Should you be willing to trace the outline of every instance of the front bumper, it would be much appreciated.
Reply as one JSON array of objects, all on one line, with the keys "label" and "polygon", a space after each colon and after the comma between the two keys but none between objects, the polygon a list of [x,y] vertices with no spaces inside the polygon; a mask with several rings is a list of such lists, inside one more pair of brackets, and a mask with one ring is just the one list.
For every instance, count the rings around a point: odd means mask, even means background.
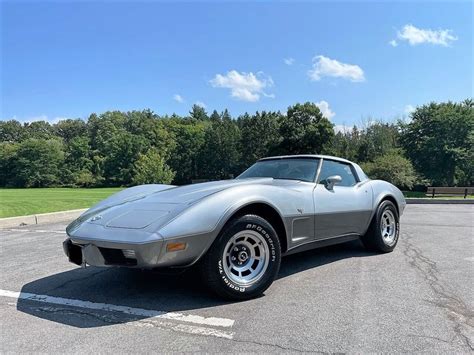
[{"label": "front bumper", "polygon": [[[114,241],[100,240],[88,240],[71,237],[67,238],[63,243],[63,248],[66,255],[72,263],[83,266],[87,265],[105,267],[112,267],[114,266],[134,268],[151,269],[165,267],[183,267],[192,265],[203,255],[209,246],[211,238],[208,234],[197,235],[175,238],[169,240],[161,239],[152,241],[145,243],[119,243]],[[185,243],[186,246],[184,250],[174,251],[167,251],[167,243]]]},{"label": "front bumper", "polygon": [[140,259],[140,263],[146,266],[149,261],[144,260],[142,254],[138,254],[132,249],[107,248],[98,246],[91,244],[76,244],[72,242],[70,237],[63,242],[63,249],[70,262],[84,267],[86,264],[96,266],[113,266],[134,267],[138,265],[137,255]]},{"label": "front bumper", "polygon": [[78,265],[107,266],[137,267],[146,268],[152,268],[157,266],[162,244],[162,241],[155,242],[138,245],[132,245],[112,243],[103,241],[85,242],[83,241],[79,242],[71,240],[71,238],[67,238],[63,243],[63,249],[70,262]]}]

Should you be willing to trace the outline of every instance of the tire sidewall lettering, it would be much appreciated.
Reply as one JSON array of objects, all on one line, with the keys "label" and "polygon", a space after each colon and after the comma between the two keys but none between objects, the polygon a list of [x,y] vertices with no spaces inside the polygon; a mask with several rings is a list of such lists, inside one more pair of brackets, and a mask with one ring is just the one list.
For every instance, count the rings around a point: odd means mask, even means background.
[{"label": "tire sidewall lettering", "polygon": [[271,257],[269,261],[274,262],[276,258],[276,251],[274,243],[272,239],[266,230],[262,226],[254,224],[249,223],[246,225],[246,229],[250,230],[254,230],[256,231],[264,237],[268,244],[270,251]]},{"label": "tire sidewall lettering", "polygon": [[222,266],[222,260],[219,260],[218,263],[219,274],[220,274],[222,279],[226,285],[230,288],[240,292],[245,292],[246,289],[247,288],[236,285],[231,281],[226,276]]},{"label": "tire sidewall lettering", "polygon": [[[273,239],[264,227],[258,224],[252,223],[246,223],[244,230],[250,230],[258,232],[264,238],[267,243],[270,252],[269,265],[276,261],[276,248]],[[254,285],[246,286],[248,287],[237,285],[230,280],[226,275],[224,271],[222,257],[219,257],[217,264],[219,274],[222,280],[226,286],[233,290],[244,293]]]}]

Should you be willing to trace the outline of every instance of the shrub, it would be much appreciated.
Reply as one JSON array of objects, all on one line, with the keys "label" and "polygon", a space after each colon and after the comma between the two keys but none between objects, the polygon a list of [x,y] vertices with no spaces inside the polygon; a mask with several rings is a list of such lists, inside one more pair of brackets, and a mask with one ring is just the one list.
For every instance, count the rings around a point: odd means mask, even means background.
[{"label": "shrub", "polygon": [[153,183],[170,184],[176,174],[165,162],[165,161],[155,149],[149,149],[146,154],[139,154],[139,159],[135,162],[133,172],[132,182],[136,185]]},{"label": "shrub", "polygon": [[369,177],[373,179],[379,179],[387,181],[395,185],[401,189],[411,189],[417,180],[417,177],[415,171],[411,162],[396,151],[392,151],[377,158],[373,160],[375,161],[362,164],[362,168]]}]

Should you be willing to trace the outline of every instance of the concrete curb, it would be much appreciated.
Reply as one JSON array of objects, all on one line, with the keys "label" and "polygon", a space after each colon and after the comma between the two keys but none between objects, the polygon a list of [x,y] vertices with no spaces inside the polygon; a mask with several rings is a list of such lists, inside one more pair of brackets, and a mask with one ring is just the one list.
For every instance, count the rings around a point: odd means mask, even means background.
[{"label": "concrete curb", "polygon": [[474,199],[441,199],[421,198],[406,198],[407,205],[408,204],[474,204]]},{"label": "concrete curb", "polygon": [[0,228],[8,228],[20,226],[25,225],[34,225],[39,224],[52,223],[72,220],[80,216],[86,209],[78,209],[76,210],[72,210],[56,212],[40,214],[23,216],[4,218],[0,218]]}]

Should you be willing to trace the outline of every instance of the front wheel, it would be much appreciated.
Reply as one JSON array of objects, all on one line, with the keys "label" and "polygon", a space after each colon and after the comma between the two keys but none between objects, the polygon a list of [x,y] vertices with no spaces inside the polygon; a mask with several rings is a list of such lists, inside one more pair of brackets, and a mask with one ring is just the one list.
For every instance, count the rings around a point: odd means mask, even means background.
[{"label": "front wheel", "polygon": [[385,253],[393,251],[399,239],[399,217],[397,209],[391,201],[385,200],[378,207],[367,233],[362,238],[362,242],[367,249]]},{"label": "front wheel", "polygon": [[263,293],[272,283],[278,274],[281,258],[281,251],[278,237],[273,227],[264,219],[255,215],[245,215],[234,220],[225,227],[204,258],[201,266],[202,276],[212,290],[223,298],[241,300],[253,298]]}]

